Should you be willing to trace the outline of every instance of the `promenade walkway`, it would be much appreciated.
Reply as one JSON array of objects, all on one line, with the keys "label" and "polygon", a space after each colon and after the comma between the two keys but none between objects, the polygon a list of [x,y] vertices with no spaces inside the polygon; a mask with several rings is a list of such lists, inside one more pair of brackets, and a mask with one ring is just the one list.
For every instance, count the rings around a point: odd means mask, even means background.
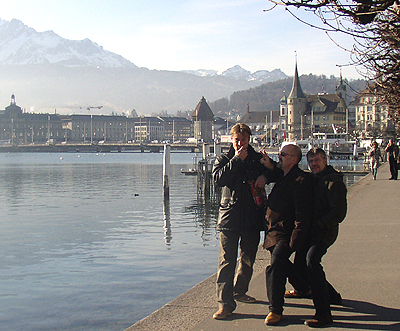
[{"label": "promenade walkway", "polygon": [[[334,323],[326,327],[335,330],[400,330],[400,185],[400,181],[389,180],[389,168],[387,163],[379,168],[377,180],[373,180],[370,174],[350,187],[348,194],[348,215],[341,225],[338,240],[329,250],[322,261],[329,280],[343,296],[343,306],[332,306]],[[269,253],[260,248],[255,267],[255,272],[250,285],[249,294],[260,300],[254,304],[239,303],[233,315],[222,321],[213,320],[212,315],[217,309],[215,294],[215,274],[149,316],[130,327],[126,331],[171,331],[189,330],[200,331],[249,330],[253,331],[278,330],[309,330],[308,326],[304,325],[304,321],[314,315],[312,301],[308,299],[286,299],[284,314],[284,318],[279,326],[268,326],[263,323],[269,308],[266,296],[264,270],[269,261]]]}]

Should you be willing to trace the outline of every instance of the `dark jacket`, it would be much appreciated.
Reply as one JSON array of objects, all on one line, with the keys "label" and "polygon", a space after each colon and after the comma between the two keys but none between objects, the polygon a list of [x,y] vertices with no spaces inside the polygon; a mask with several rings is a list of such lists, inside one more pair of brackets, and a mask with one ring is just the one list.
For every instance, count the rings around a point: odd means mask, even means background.
[{"label": "dark jacket", "polygon": [[332,166],[328,165],[324,171],[314,176],[314,212],[313,223],[309,233],[311,242],[321,242],[328,247],[334,243],[338,235],[339,225],[345,218],[347,211],[347,189],[343,181],[343,174],[335,170]]},{"label": "dark jacket", "polygon": [[260,231],[265,229],[264,224],[265,207],[258,208],[255,203],[249,182],[254,181],[267,170],[260,162],[262,155],[255,151],[249,144],[248,151],[248,155],[244,161],[235,155],[235,149],[231,146],[229,152],[218,157],[215,162],[213,168],[213,177],[217,185],[222,187],[222,191],[217,228],[219,230],[232,230],[236,231],[249,230],[256,230]]},{"label": "dark jacket", "polygon": [[280,176],[268,197],[267,211],[266,215],[268,230],[264,244],[264,248],[270,248],[282,241],[289,245],[292,251],[296,251],[302,246],[306,239],[309,227],[312,220],[312,182],[310,174],[304,172],[296,165],[284,176]]}]

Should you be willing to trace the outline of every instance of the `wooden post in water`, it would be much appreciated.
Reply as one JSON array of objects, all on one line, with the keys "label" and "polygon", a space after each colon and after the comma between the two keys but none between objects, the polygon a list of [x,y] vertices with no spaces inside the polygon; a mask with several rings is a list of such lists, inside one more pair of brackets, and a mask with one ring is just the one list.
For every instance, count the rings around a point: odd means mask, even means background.
[{"label": "wooden post in water", "polygon": [[207,143],[203,143],[203,150],[202,148],[203,155],[203,159],[206,159],[208,156],[210,152],[210,145]]},{"label": "wooden post in water", "polygon": [[214,155],[217,156],[221,155],[221,147],[220,143],[214,142]]},{"label": "wooden post in water", "polygon": [[169,199],[169,186],[170,166],[170,153],[171,147],[168,143],[164,145],[163,165],[163,193],[164,199]]},{"label": "wooden post in water", "polygon": [[358,159],[358,153],[357,142],[355,142],[353,150],[353,159],[356,160]]}]

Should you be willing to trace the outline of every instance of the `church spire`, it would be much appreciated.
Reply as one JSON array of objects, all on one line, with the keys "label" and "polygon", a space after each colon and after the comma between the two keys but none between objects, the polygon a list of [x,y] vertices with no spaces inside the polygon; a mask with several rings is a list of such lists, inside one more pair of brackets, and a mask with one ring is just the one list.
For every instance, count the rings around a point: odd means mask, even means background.
[{"label": "church spire", "polygon": [[298,74],[297,63],[297,59],[296,57],[295,68],[295,72],[294,76],[292,89],[288,97],[288,98],[292,99],[297,98],[306,98],[306,97],[301,87],[299,78]]}]

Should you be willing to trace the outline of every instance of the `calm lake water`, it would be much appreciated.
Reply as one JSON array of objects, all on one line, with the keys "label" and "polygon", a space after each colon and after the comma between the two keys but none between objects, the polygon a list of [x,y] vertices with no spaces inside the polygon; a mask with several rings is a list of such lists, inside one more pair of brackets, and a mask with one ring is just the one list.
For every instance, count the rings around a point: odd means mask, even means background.
[{"label": "calm lake water", "polygon": [[[2,330],[41,330],[123,330],[173,299],[215,272],[217,268],[218,236],[215,227],[218,199],[206,199],[198,192],[197,177],[182,175],[180,169],[192,167],[194,153],[171,153],[170,200],[165,202],[162,195],[162,153],[109,153],[105,154],[85,153],[43,153],[0,154],[0,206],[2,211],[0,221],[0,324]],[[338,161],[351,168],[357,167],[347,161]]]},{"label": "calm lake water", "polygon": [[179,169],[191,166],[193,153],[171,153],[170,204],[164,204],[162,193],[162,154],[147,153],[69,154],[0,154],[0,204],[1,208],[0,257],[0,324],[2,330],[122,330],[173,299],[216,271],[217,259],[217,235],[215,229],[215,216],[210,211],[209,204],[197,198],[196,177],[182,175]]}]

